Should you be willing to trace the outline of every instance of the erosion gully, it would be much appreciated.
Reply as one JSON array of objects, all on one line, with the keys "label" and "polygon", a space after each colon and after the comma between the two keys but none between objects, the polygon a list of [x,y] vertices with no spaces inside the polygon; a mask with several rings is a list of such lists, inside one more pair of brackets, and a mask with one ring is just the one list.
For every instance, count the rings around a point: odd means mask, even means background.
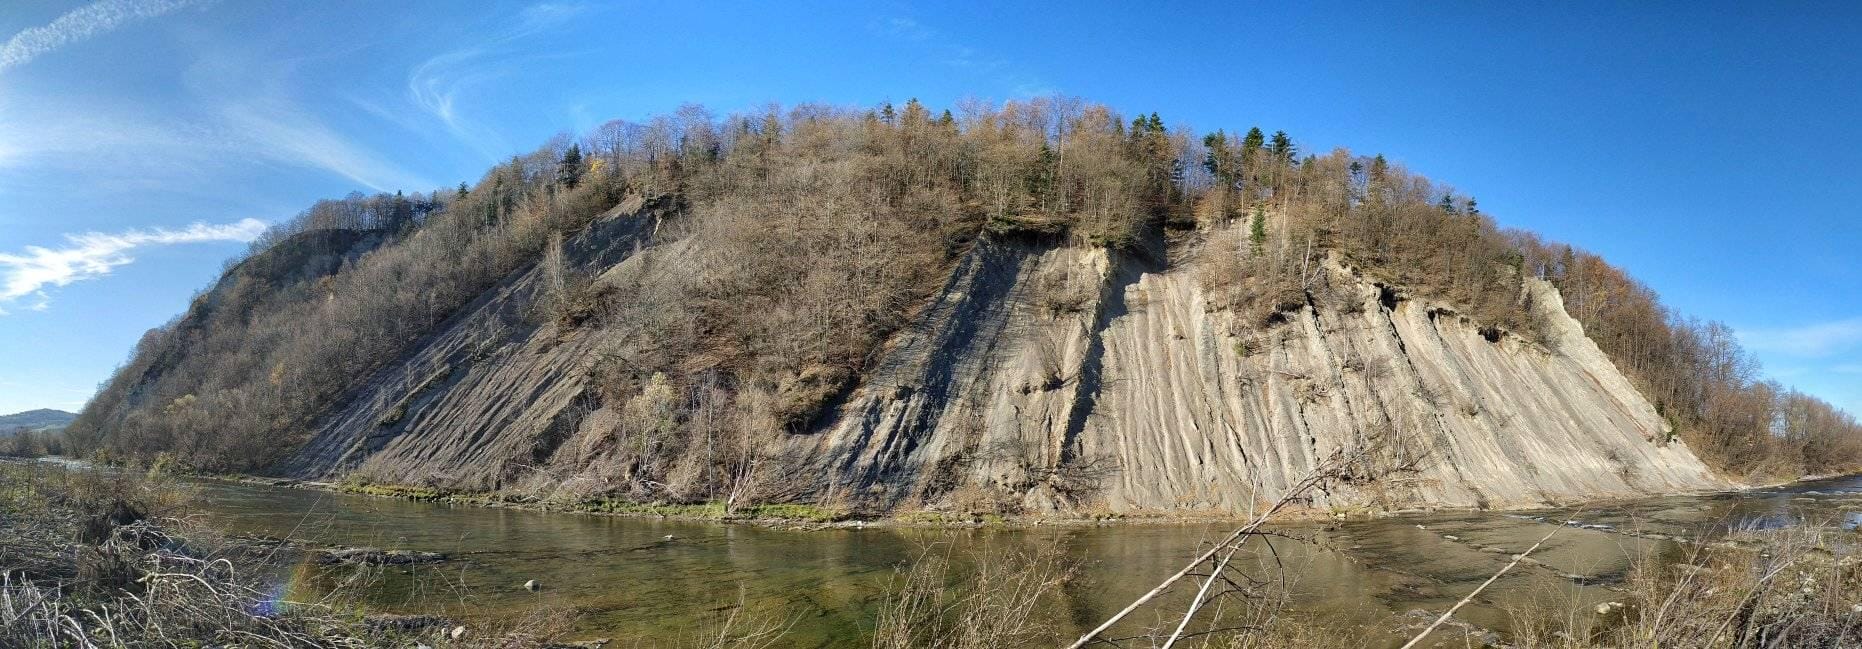
[{"label": "erosion gully", "polygon": [[[246,484],[202,481],[199,516],[229,533],[291,539],[311,544],[440,552],[450,557],[442,563],[374,568],[358,579],[354,569],[305,563],[277,574],[277,595],[284,601],[313,601],[341,588],[372,611],[449,616],[473,624],[512,622],[539,611],[574,610],[578,638],[615,638],[620,646],[669,644],[714,630],[735,609],[739,619],[777,620],[789,630],[783,646],[823,647],[862,646],[899,572],[927,551],[950,558],[957,571],[967,570],[978,556],[1052,545],[1081,563],[1080,573],[1041,615],[1060,638],[1090,627],[1166,577],[1233,527],[1222,523],[1124,523],[1004,529],[867,528],[802,530],[437,504]],[[1257,540],[1247,568],[1256,575],[1283,578],[1291,593],[1290,610],[1360,631],[1340,646],[1385,646],[1462,597],[1557,525],[1562,529],[1533,555],[1539,561],[1513,570],[1457,615],[1465,633],[1505,632],[1512,608],[1535,607],[1575,617],[1622,595],[1613,590],[1638,560],[1676,560],[1687,547],[1673,539],[1710,537],[1731,527],[1778,527],[1807,522],[1855,527],[1862,519],[1862,477],[1847,477],[1746,492],[1658,498],[1566,509],[1418,514],[1377,519],[1290,523],[1276,528],[1288,536]],[[1182,603],[1168,600],[1133,617],[1124,633],[1174,621]],[[530,579],[542,586],[533,593],[522,586]]]}]

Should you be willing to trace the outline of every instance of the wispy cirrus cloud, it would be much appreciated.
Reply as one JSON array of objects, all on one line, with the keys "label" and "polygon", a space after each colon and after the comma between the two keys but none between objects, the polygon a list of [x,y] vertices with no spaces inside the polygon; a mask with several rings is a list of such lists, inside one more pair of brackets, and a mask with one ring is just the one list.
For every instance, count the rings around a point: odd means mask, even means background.
[{"label": "wispy cirrus cloud", "polygon": [[262,221],[248,218],[233,223],[219,224],[195,223],[179,230],[160,228],[109,233],[92,232],[67,235],[65,246],[54,248],[28,246],[19,253],[0,253],[0,305],[25,301],[25,309],[44,310],[51,304],[46,289],[109,275],[114,269],[134,262],[133,251],[153,246],[210,242],[249,242],[261,235],[268,226]]},{"label": "wispy cirrus cloud", "polygon": [[409,97],[416,106],[443,125],[450,134],[490,160],[500,159],[510,152],[511,147],[497,132],[473,120],[461,110],[460,98],[475,88],[516,71],[514,62],[548,57],[550,55],[525,54],[511,45],[520,40],[558,27],[588,10],[588,6],[578,3],[545,2],[529,6],[520,12],[510,28],[473,46],[449,51],[429,58],[410,71],[407,85]]},{"label": "wispy cirrus cloud", "polygon": [[429,182],[385,159],[373,151],[350,140],[312,116],[304,113],[288,102],[259,99],[253,103],[228,105],[221,110],[228,125],[243,137],[250,139],[260,154],[279,162],[324,170],[341,176],[376,191],[432,187]]},{"label": "wispy cirrus cloud", "polygon": [[332,173],[373,191],[415,190],[433,187],[427,180],[392,161],[391,157],[335,127],[304,95],[304,59],[276,55],[274,42],[210,43],[201,45],[183,75],[184,85],[194,95],[203,132],[188,139],[218,146],[231,158],[256,157],[286,165]]},{"label": "wispy cirrus cloud", "polygon": [[0,48],[0,73],[27,63],[36,58],[66,45],[109,32],[134,21],[156,17],[190,7],[208,4],[213,0],[102,0],[65,13],[46,25],[26,29],[12,36]]},{"label": "wispy cirrus cloud", "polygon": [[1737,335],[1744,345],[1756,351],[1778,353],[1807,358],[1825,358],[1862,348],[1862,317],[1816,323],[1796,327],[1740,329]]}]

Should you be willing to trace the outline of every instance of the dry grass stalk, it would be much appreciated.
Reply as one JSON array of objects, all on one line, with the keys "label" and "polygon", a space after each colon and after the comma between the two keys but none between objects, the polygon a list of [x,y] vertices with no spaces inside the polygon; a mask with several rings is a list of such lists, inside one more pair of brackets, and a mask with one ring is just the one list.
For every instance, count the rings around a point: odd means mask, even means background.
[{"label": "dry grass stalk", "polygon": [[926,546],[880,612],[871,646],[875,649],[988,649],[1033,646],[1051,641],[1052,630],[1038,614],[1042,602],[1054,596],[1075,575],[1077,567],[1058,545],[1051,544],[1028,550],[1004,552],[986,548],[978,554],[972,571],[960,581],[951,580],[950,542]]}]

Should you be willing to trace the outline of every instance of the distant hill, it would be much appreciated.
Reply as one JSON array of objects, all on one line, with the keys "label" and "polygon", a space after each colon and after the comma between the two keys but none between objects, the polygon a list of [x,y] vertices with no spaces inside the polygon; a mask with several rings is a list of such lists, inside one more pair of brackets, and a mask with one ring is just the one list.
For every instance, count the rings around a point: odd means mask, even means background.
[{"label": "distant hill", "polygon": [[61,429],[74,420],[77,414],[53,409],[39,409],[0,416],[0,435],[21,427],[33,430]]}]

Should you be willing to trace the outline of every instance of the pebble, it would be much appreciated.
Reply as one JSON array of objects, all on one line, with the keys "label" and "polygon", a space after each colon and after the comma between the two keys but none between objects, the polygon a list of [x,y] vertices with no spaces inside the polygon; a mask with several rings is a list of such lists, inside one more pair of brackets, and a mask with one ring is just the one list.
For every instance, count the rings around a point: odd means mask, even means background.
[{"label": "pebble", "polygon": [[533,579],[525,582],[523,586],[526,590],[534,592],[539,591],[542,585],[537,580]]},{"label": "pebble", "polygon": [[466,627],[462,625],[456,626],[449,633],[450,638],[455,641],[461,640],[467,633]]}]

